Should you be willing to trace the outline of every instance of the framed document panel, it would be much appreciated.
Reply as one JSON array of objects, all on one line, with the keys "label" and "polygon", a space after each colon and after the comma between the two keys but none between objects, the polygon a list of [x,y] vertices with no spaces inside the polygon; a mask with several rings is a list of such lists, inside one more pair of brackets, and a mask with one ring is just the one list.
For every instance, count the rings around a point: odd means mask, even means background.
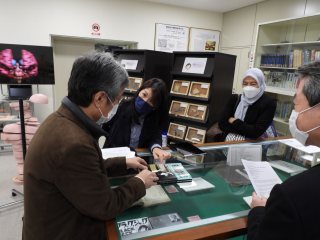
[{"label": "framed document panel", "polygon": [[127,86],[126,90],[133,92],[137,91],[140,87],[142,83],[143,79],[142,78],[134,77],[129,77],[128,80],[129,78],[128,88]]},{"label": "framed document panel", "polygon": [[186,117],[201,120],[205,120],[206,115],[207,107],[206,105],[193,104],[189,103],[188,108],[186,113]]},{"label": "framed document panel", "polygon": [[173,80],[173,81],[170,93],[175,94],[183,95],[187,95],[189,90],[190,83],[189,81],[179,80]]},{"label": "framed document panel", "polygon": [[169,126],[168,132],[168,136],[175,138],[181,139],[185,139],[184,138],[186,131],[186,126],[174,123],[170,123]]},{"label": "framed document panel", "polygon": [[191,96],[201,98],[208,99],[209,97],[210,83],[198,82],[191,82],[190,90],[188,95]]},{"label": "framed document panel", "polygon": [[188,103],[184,102],[176,101],[172,101],[171,104],[170,108],[169,113],[170,114],[177,116],[186,116],[186,112],[188,107]]},{"label": "framed document panel", "polygon": [[189,127],[186,134],[185,140],[194,143],[204,143],[205,139],[206,132],[205,130],[191,127]]}]

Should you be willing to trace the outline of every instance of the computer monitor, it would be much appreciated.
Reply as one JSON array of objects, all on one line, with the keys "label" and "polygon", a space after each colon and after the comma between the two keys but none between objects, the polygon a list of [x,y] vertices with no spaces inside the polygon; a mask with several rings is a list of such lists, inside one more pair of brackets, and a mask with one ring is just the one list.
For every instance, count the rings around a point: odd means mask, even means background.
[{"label": "computer monitor", "polygon": [[32,94],[32,86],[30,85],[8,85],[8,90],[9,100],[16,100],[21,99],[25,100],[30,98]]},{"label": "computer monitor", "polygon": [[55,84],[54,77],[53,51],[52,47],[11,44],[6,44],[0,43],[0,84],[7,84],[11,85],[16,84],[23,84],[27,85],[34,84],[36,85],[41,84]]}]

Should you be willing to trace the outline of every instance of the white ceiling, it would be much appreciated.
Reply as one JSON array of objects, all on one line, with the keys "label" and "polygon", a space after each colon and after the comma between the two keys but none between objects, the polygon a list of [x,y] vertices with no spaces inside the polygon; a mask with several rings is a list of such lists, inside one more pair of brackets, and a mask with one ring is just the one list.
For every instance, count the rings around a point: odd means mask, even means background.
[{"label": "white ceiling", "polygon": [[216,12],[222,12],[220,13],[231,11],[236,9],[254,4],[260,2],[265,1],[263,0],[139,0],[141,1],[158,3],[176,6],[179,6],[188,8],[204,10]]}]

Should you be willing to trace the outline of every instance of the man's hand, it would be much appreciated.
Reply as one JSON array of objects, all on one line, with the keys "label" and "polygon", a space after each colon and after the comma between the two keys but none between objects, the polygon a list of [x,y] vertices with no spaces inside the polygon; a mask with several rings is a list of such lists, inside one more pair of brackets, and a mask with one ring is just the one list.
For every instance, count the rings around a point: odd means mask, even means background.
[{"label": "man's hand", "polygon": [[134,177],[137,177],[141,179],[144,183],[146,188],[148,188],[152,186],[152,185],[156,185],[156,181],[160,180],[159,179],[156,174],[148,170],[144,170],[142,171]]},{"label": "man's hand", "polygon": [[147,165],[148,166],[146,162],[142,158],[138,157],[135,157],[131,158],[127,158],[126,160],[126,164],[128,169],[131,168],[138,170],[142,170],[147,169]]},{"label": "man's hand", "polygon": [[171,157],[171,154],[170,153],[165,151],[161,149],[156,147],[156,148],[153,149],[152,153],[155,160],[160,160],[160,163],[163,163],[163,161]]},{"label": "man's hand", "polygon": [[236,119],[237,118],[231,117],[228,119],[228,121],[231,125]]},{"label": "man's hand", "polygon": [[254,192],[253,191],[252,197],[251,208],[252,208],[256,207],[261,206],[265,207],[267,200],[267,198],[261,197],[260,197]]}]

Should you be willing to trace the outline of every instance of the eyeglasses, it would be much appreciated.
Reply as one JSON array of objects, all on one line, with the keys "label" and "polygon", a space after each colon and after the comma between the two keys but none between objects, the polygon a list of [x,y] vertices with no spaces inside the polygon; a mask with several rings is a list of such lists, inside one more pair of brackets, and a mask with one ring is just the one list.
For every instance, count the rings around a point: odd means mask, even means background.
[{"label": "eyeglasses", "polygon": [[107,93],[105,91],[106,96],[111,103],[113,107],[118,104],[120,103],[121,99],[120,100],[116,99],[115,98],[114,102],[110,99]]}]

